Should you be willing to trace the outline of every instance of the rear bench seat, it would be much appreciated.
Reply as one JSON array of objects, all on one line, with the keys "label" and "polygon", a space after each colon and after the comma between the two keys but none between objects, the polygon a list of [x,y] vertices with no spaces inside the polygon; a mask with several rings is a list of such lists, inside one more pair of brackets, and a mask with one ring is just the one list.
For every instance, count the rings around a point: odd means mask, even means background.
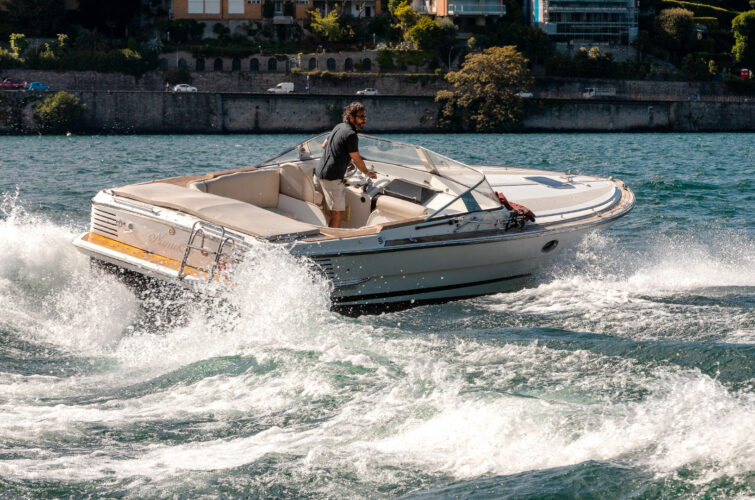
[{"label": "rear bench seat", "polygon": [[327,226],[323,213],[319,206],[322,202],[322,195],[315,190],[312,179],[294,164],[283,164],[279,170],[265,169],[223,175],[215,178],[194,182],[189,185],[191,189],[244,202],[301,221],[320,226]]},{"label": "rear bench seat", "polygon": [[113,189],[114,195],[139,201],[160,207],[172,209],[195,216],[207,221],[247,234],[271,240],[287,237],[297,237],[319,234],[319,228],[314,225],[289,218],[245,202],[167,183],[154,182],[143,184],[136,184]]}]

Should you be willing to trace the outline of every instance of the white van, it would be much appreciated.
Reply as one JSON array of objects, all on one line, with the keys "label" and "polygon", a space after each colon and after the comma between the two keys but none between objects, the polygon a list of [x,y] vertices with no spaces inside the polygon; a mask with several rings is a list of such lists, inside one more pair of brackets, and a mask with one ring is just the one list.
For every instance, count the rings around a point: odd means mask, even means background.
[{"label": "white van", "polygon": [[602,97],[611,97],[616,96],[616,89],[613,87],[609,87],[607,88],[586,88],[583,94],[583,98]]},{"label": "white van", "polygon": [[279,94],[290,93],[294,92],[294,82],[280,82],[275,87],[267,89],[267,93],[274,93]]}]

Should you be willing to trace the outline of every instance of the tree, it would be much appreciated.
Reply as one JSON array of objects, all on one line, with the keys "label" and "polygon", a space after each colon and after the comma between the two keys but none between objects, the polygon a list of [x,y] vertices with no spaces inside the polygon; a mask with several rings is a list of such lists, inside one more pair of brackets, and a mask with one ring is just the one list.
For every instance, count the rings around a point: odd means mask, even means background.
[{"label": "tree", "polygon": [[222,23],[215,23],[213,26],[213,33],[217,35],[219,40],[226,42],[230,41],[230,29]]},{"label": "tree", "polygon": [[42,131],[50,133],[62,133],[78,129],[81,125],[81,121],[86,105],[80,102],[78,98],[66,92],[58,92],[53,95],[48,97],[41,103],[35,106],[35,119],[39,124]]},{"label": "tree", "polygon": [[737,16],[732,22],[732,30],[735,41],[732,52],[739,63],[746,67],[751,68],[755,68],[755,10],[744,12]]},{"label": "tree", "polygon": [[108,46],[106,38],[95,29],[93,30],[81,29],[76,36],[75,43],[78,48],[94,51],[104,50]]},{"label": "tree", "polygon": [[701,57],[689,54],[682,59],[681,68],[682,72],[686,75],[687,79],[693,81],[703,81],[710,80],[712,76],[708,62]]},{"label": "tree", "polygon": [[28,47],[29,46],[29,42],[24,34],[18,33],[12,33],[10,36],[10,45],[12,50],[17,58],[20,58]]},{"label": "tree", "polygon": [[400,5],[406,1],[407,0],[388,0],[387,6],[389,11],[391,15],[395,15],[395,11]]},{"label": "tree", "polygon": [[671,50],[683,52],[688,50],[694,42],[696,38],[695,23],[693,18],[694,14],[689,10],[681,8],[674,8],[661,11],[657,18],[657,32],[662,43]]},{"label": "tree", "polygon": [[525,27],[519,35],[518,49],[530,60],[536,63],[543,63],[550,54],[550,48],[548,36],[544,31],[536,27]]},{"label": "tree", "polygon": [[394,10],[394,16],[399,20],[399,24],[406,40],[409,36],[409,31],[417,22],[419,18],[419,14],[415,11],[412,8],[406,0],[405,0]]},{"label": "tree", "polygon": [[408,32],[409,37],[414,44],[421,50],[428,52],[434,52],[437,50],[443,31],[439,25],[433,20],[428,17],[422,17],[417,22]]},{"label": "tree", "polygon": [[448,59],[452,54],[457,56],[461,53],[457,50],[453,54],[451,49],[456,45],[458,28],[449,17],[441,17],[436,19],[436,22],[441,29],[441,34],[440,39],[438,42],[438,51],[441,58],[448,63]]},{"label": "tree", "polygon": [[353,36],[353,31],[349,28],[345,28],[341,26],[337,10],[331,10],[324,18],[318,9],[310,11],[311,17],[311,25],[315,33],[329,41],[336,42],[341,40],[348,36]]},{"label": "tree", "polygon": [[487,48],[484,52],[468,56],[459,71],[447,73],[446,78],[454,87],[454,92],[440,91],[435,99],[444,104],[441,118],[447,121],[455,120],[457,127],[461,119],[461,128],[467,128],[466,120],[476,130],[481,132],[506,131],[515,129],[519,124],[523,116],[523,101],[517,94],[522,91],[530,91],[535,83],[527,66],[528,60],[513,46]]}]

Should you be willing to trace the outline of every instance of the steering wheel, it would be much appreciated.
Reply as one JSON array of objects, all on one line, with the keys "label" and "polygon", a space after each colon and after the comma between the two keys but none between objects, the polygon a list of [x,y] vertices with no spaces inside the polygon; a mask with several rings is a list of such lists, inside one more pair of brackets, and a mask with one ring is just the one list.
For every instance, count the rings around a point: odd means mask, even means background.
[{"label": "steering wheel", "polygon": [[344,176],[344,179],[348,179],[356,175],[359,170],[356,166],[353,161],[351,161]]}]

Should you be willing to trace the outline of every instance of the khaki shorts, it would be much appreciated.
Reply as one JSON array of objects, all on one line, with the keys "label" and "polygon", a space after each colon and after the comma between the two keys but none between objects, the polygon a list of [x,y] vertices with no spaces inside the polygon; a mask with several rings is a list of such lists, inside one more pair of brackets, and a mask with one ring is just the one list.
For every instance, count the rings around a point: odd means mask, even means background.
[{"label": "khaki shorts", "polygon": [[345,211],[346,204],[345,203],[345,185],[342,180],[334,180],[318,179],[320,183],[327,208],[332,211]]}]

